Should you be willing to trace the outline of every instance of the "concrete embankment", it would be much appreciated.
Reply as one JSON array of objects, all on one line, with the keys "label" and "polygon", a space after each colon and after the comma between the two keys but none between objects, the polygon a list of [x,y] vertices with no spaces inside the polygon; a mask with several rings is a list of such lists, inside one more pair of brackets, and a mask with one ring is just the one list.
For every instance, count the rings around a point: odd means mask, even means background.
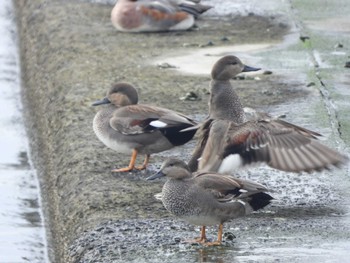
[{"label": "concrete embankment", "polygon": [[[178,254],[175,258],[190,261],[197,257],[197,250],[189,249],[186,255],[173,239],[174,235],[194,236],[196,232],[185,224],[172,219],[159,202],[154,200],[153,195],[161,190],[161,183],[146,183],[144,178],[155,170],[166,156],[177,155],[185,159],[190,154],[192,145],[155,155],[151,160],[150,168],[146,171],[113,175],[110,170],[127,164],[129,156],[117,154],[103,146],[96,138],[92,130],[92,120],[96,110],[90,106],[93,101],[102,97],[111,84],[117,81],[130,82],[138,88],[141,102],[170,108],[200,119],[206,115],[207,107],[209,74],[196,76],[180,73],[173,69],[159,67],[153,62],[164,57],[195,52],[208,48],[208,56],[213,55],[215,60],[229,51],[212,55],[210,48],[224,47],[237,45],[267,43],[271,45],[281,42],[291,26],[274,16],[255,16],[215,18],[208,16],[198,21],[198,28],[191,31],[154,34],[125,34],[116,32],[109,20],[111,6],[77,1],[28,0],[15,2],[19,31],[22,70],[24,114],[31,143],[32,157],[40,179],[50,247],[50,257],[53,262],[124,262],[146,257],[153,262],[168,257],[173,246]],[[273,74],[235,82],[238,91],[242,97],[244,105],[263,108],[316,93],[314,87],[308,88],[303,80],[287,81],[284,77]],[[272,226],[267,212],[261,216],[240,221],[241,228],[248,232],[238,231],[245,243],[255,235],[266,236],[267,228]],[[195,91],[201,98],[197,101],[179,100],[189,91]],[[292,221],[290,225],[276,230],[275,234],[283,236],[283,231],[299,223]],[[248,231],[259,223],[265,223],[256,233]],[[288,217],[294,210],[287,212],[283,210],[279,216]],[[204,251],[214,258],[217,254]],[[323,209],[326,214],[335,211]],[[274,225],[282,223],[275,218]],[[170,245],[162,249],[160,244]],[[301,208],[302,215],[308,214]],[[200,58],[196,63],[201,64]]]}]

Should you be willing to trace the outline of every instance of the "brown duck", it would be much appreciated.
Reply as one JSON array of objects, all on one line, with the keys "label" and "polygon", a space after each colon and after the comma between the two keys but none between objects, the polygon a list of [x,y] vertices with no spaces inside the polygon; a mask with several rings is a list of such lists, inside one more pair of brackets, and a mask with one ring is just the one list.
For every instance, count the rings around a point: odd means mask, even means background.
[{"label": "brown duck", "polygon": [[189,164],[192,171],[199,170],[229,173],[241,166],[262,162],[272,167],[283,171],[296,172],[306,172],[319,171],[344,164],[348,161],[347,157],[332,149],[320,143],[317,139],[320,134],[292,124],[277,118],[273,118],[266,113],[255,114],[253,118],[248,120],[242,106],[238,96],[231,85],[230,79],[242,72],[260,69],[245,66],[236,56],[225,56],[217,61],[212,69],[211,93],[209,104],[209,117],[201,126],[199,139]]}]

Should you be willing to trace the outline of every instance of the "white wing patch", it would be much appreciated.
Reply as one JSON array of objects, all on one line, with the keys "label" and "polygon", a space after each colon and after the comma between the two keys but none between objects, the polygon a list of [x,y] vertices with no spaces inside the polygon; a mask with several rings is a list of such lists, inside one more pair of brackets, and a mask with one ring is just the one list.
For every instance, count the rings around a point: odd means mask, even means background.
[{"label": "white wing patch", "polygon": [[245,202],[241,200],[237,200],[237,202],[238,202],[245,206],[247,204]]},{"label": "white wing patch", "polygon": [[242,158],[237,154],[234,154],[230,155],[225,158],[224,159],[221,164],[218,171],[220,173],[231,173],[231,172],[236,170],[240,167],[242,166],[243,162],[242,163]]},{"label": "white wing patch", "polygon": [[156,128],[163,128],[167,126],[167,123],[157,120],[150,122],[150,125]]}]

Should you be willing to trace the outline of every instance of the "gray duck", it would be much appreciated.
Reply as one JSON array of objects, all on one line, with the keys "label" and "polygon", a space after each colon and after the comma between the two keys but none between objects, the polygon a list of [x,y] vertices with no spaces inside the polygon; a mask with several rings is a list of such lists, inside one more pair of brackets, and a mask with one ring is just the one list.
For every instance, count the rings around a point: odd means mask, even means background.
[{"label": "gray duck", "polygon": [[[177,159],[167,159],[162,165],[160,171],[146,180],[153,180],[166,175],[167,180],[163,187],[161,195],[161,199],[165,208],[174,215],[187,221],[192,224],[201,226],[201,236],[191,241],[201,243],[207,246],[214,245],[220,245],[222,241],[223,225],[227,221],[244,216],[264,207],[270,203],[273,198],[265,192],[269,190],[263,185],[247,180],[239,179],[228,175],[206,172],[191,173],[186,163]],[[213,242],[208,242],[206,235],[206,226],[216,225],[219,224],[218,236],[217,240]]]},{"label": "gray duck", "polygon": [[[104,105],[108,105],[96,113],[93,122],[93,129],[98,139],[108,147],[117,152],[131,154],[131,158],[128,167],[112,170],[112,172],[126,172],[135,169],[141,170],[146,168],[151,154],[161,152],[186,143],[191,140],[197,129],[183,132],[179,132],[184,129],[195,126],[197,123],[193,120],[180,113],[164,108],[148,105],[138,104],[138,94],[135,88],[131,85],[127,83],[116,83],[108,91],[106,97],[101,100],[94,102],[92,106]],[[136,159],[138,154],[145,154],[145,160],[141,166],[135,166]]]}]

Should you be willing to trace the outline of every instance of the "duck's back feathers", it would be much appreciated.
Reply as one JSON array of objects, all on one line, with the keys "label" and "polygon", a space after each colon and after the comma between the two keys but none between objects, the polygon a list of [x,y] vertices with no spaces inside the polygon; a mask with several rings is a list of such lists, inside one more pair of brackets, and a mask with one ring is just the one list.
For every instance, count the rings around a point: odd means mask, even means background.
[{"label": "duck's back feathers", "polygon": [[212,173],[203,172],[203,173],[200,172],[195,174],[193,178],[194,178],[196,184],[205,189],[218,190],[216,191],[230,190],[241,187],[241,185],[231,176],[224,175]]},{"label": "duck's back feathers", "polygon": [[197,130],[191,130],[179,133],[182,130],[193,126],[197,123],[193,120],[180,113],[155,106],[143,105],[138,104],[136,105],[130,105],[116,109],[110,121],[110,126],[115,130],[125,135],[131,135],[149,133],[159,131],[175,146],[181,145],[191,140]]},{"label": "duck's back feathers", "polygon": [[[219,202],[229,202],[233,200],[239,199],[244,200],[252,196],[257,193],[269,191],[265,186],[246,179],[240,179],[227,175],[214,173],[204,172],[198,172],[193,174],[193,179],[195,184],[204,189],[211,192],[215,196]],[[254,198],[257,199],[258,195]],[[273,198],[271,196],[270,200]],[[267,199],[265,195],[265,199]]]}]

